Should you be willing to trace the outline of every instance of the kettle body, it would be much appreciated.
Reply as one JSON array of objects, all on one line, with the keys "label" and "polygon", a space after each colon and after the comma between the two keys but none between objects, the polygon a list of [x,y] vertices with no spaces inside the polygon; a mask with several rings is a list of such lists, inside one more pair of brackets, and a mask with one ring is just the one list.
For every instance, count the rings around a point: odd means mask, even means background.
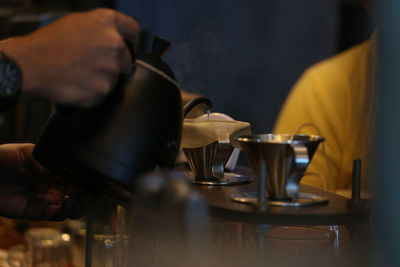
[{"label": "kettle body", "polygon": [[87,109],[82,108],[60,107],[52,114],[39,137],[33,152],[34,157],[45,166],[55,172],[75,179],[79,184],[92,191],[110,196],[116,199],[126,199],[133,188],[136,180],[143,173],[159,167],[164,168],[172,167],[178,154],[180,145],[182,122],[182,107],[180,91],[175,78],[168,65],[161,60],[160,54],[153,54],[142,57],[138,57],[135,61],[133,73],[121,80],[117,86],[100,105]]}]

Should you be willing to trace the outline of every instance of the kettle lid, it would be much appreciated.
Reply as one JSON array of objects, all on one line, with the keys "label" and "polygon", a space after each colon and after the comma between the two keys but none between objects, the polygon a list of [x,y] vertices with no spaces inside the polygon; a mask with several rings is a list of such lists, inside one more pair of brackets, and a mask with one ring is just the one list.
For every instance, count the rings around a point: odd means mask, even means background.
[{"label": "kettle lid", "polygon": [[178,87],[176,83],[176,78],[169,65],[162,60],[162,56],[166,53],[170,46],[169,42],[157,36],[153,38],[152,50],[150,54],[146,54],[144,55],[138,56],[136,60],[136,64],[138,64],[162,76],[174,84]]}]

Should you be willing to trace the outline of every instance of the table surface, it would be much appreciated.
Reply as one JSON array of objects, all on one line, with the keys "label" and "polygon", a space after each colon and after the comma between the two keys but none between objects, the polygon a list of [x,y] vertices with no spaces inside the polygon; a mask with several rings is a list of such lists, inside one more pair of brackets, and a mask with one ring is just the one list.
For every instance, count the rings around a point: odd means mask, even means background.
[{"label": "table surface", "polygon": [[[302,184],[300,187],[300,192],[311,193],[329,198],[329,203],[320,205],[301,207],[286,207],[268,206],[266,211],[259,211],[258,207],[254,205],[232,201],[230,198],[233,193],[257,191],[257,186],[258,182],[255,178],[252,183],[243,185],[225,186],[215,186],[193,185],[205,198],[209,206],[212,217],[226,220],[256,223],[294,225],[346,225],[364,222],[368,217],[368,209],[364,204],[362,207],[349,204],[349,199],[343,197],[326,191]],[[244,173],[252,175],[251,171],[241,168],[235,172],[243,174]]]}]

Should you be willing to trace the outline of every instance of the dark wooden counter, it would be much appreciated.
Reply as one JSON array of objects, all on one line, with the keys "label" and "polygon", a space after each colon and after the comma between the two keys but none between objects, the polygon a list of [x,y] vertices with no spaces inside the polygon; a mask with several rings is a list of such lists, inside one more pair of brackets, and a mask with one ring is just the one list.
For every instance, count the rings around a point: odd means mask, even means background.
[{"label": "dark wooden counter", "polygon": [[368,208],[357,208],[348,204],[348,199],[335,194],[306,185],[300,185],[301,192],[318,194],[329,198],[329,203],[324,205],[301,207],[281,207],[269,206],[266,212],[260,212],[256,206],[232,201],[230,197],[233,193],[242,192],[257,191],[257,180],[250,184],[230,186],[211,186],[195,185],[195,187],[206,199],[209,205],[211,216],[218,219],[251,223],[279,224],[284,225],[346,225],[363,222],[368,218]]}]

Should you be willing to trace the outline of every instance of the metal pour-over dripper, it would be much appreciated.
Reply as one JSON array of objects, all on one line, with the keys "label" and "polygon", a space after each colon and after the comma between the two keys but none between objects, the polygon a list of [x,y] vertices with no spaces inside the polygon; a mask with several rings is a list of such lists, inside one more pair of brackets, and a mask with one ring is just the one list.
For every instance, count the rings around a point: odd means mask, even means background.
[{"label": "metal pour-over dripper", "polygon": [[205,146],[193,148],[184,148],[182,149],[188,161],[190,168],[193,173],[188,174],[191,181],[196,184],[205,185],[236,185],[250,182],[251,178],[247,176],[229,172],[225,172],[224,166],[228,160],[233,148],[229,148],[230,144],[222,144],[217,141]]},{"label": "metal pour-over dripper", "polygon": [[217,151],[218,145],[217,141],[213,143],[205,146],[187,149],[183,147],[183,150],[187,159],[191,169],[194,173],[195,177],[206,179],[207,178],[212,179],[214,176],[212,167]]},{"label": "metal pour-over dripper", "polygon": [[[262,164],[265,164],[267,169],[266,190],[268,199],[270,205],[293,206],[300,206],[314,204],[328,201],[327,199],[314,195],[299,193],[299,184],[320,142],[324,141],[323,137],[312,135],[267,134],[253,135],[236,137],[236,142],[245,153],[249,160],[255,172],[260,173]],[[258,197],[255,192],[236,194],[232,196],[232,200],[243,202],[258,202]]]},{"label": "metal pour-over dripper", "polygon": [[[193,183],[203,185],[234,185],[248,183],[252,180],[250,177],[230,172],[225,172],[225,166],[229,159],[234,149],[234,147],[228,142],[216,141],[211,143],[198,145],[199,146],[182,147],[182,151],[183,151],[189,164],[190,168],[193,172],[188,173],[188,177]],[[212,105],[210,99],[203,97],[198,97],[186,104],[183,110],[184,117],[189,114],[189,112],[199,104],[205,104],[210,110]],[[214,121],[218,123],[223,123],[221,122]],[[196,136],[192,138],[198,138]]]}]

